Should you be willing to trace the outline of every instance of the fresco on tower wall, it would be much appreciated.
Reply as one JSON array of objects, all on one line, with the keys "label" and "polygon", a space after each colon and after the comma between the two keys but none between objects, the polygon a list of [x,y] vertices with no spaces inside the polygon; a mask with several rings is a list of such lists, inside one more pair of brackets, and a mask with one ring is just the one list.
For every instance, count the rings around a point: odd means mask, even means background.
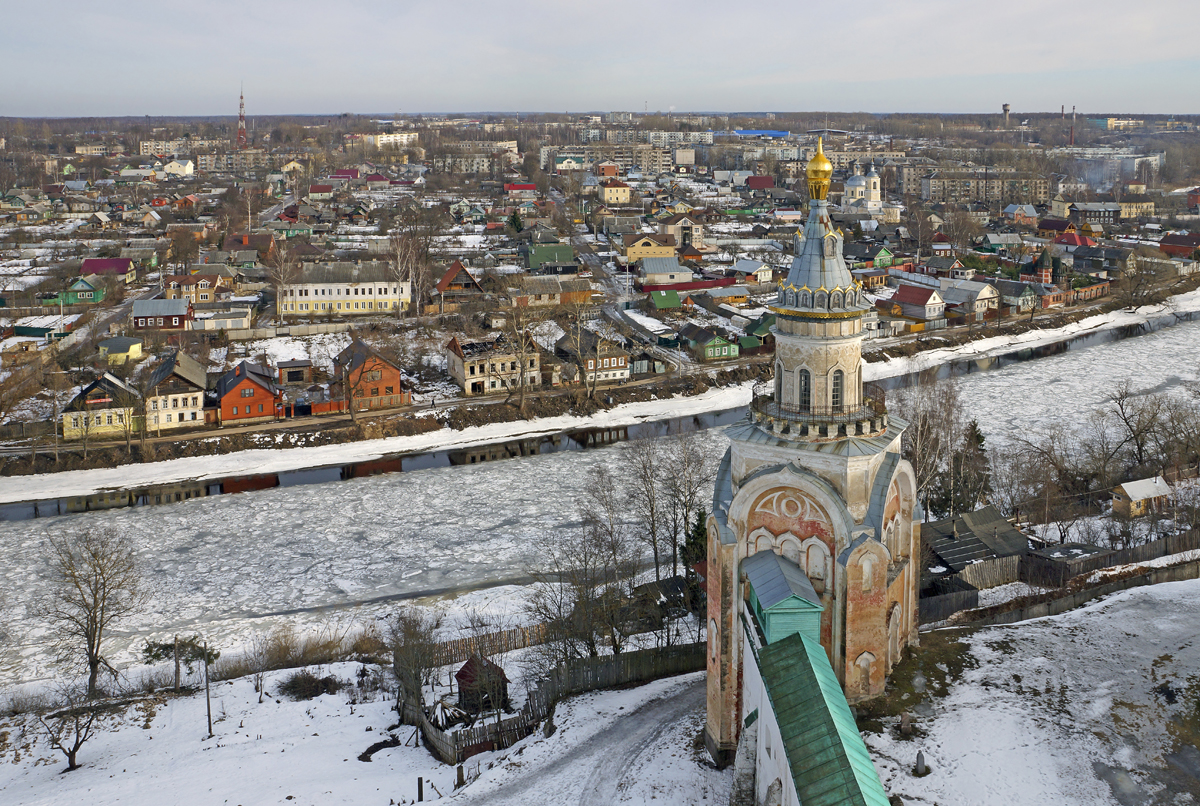
[{"label": "fresco on tower wall", "polygon": [[834,559],[837,555],[836,537],[833,532],[830,518],[818,502],[802,491],[789,487],[770,489],[756,499],[748,517],[745,552],[747,556],[769,548],[797,564],[806,574],[821,597],[824,610],[821,620],[821,643],[829,653],[832,647],[833,615]]}]

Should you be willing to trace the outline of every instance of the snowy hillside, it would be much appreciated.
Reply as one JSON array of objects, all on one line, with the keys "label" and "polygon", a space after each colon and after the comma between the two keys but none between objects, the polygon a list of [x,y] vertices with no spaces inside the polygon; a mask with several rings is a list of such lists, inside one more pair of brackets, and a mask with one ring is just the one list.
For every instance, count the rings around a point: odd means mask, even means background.
[{"label": "snowy hillside", "polygon": [[[38,806],[170,803],[174,806],[223,804],[309,806],[331,804],[370,806],[415,802],[418,776],[424,779],[425,800],[473,803],[506,803],[509,795],[525,806],[546,803],[722,803],[728,796],[730,777],[700,761],[704,750],[693,742],[703,722],[703,674],[667,679],[638,688],[585,695],[560,703],[556,715],[557,733],[548,740],[538,733],[506,751],[477,755],[465,765],[475,781],[454,796],[455,769],[436,760],[424,747],[402,746],[378,748],[367,763],[357,758],[375,743],[388,739],[396,714],[386,699],[352,705],[346,691],[296,703],[277,694],[277,685],[290,671],[271,675],[266,690],[276,695],[259,704],[249,678],[213,686],[214,738],[207,738],[204,693],[184,697],[150,696],[128,710],[112,730],[94,738],[80,750],[80,769],[64,774],[64,756],[47,746],[44,734],[30,717],[0,718],[0,803]],[[337,664],[318,672],[353,680],[359,664]],[[402,725],[391,732],[402,742],[412,736],[413,729]]]}]

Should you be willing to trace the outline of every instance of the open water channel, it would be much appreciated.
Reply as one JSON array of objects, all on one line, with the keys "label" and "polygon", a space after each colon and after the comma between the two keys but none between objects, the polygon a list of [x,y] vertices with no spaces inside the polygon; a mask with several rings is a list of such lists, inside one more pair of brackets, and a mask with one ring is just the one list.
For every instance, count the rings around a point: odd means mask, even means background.
[{"label": "open water channel", "polygon": [[[621,460],[619,447],[606,447],[523,456],[502,461],[439,466],[405,472],[196,498],[167,506],[147,506],[0,522],[0,573],[8,638],[0,652],[0,684],[50,677],[46,638],[31,608],[47,588],[46,537],[102,524],[120,531],[134,540],[151,590],[150,607],[114,639],[123,649],[116,659],[130,664],[143,638],[198,631],[219,647],[237,646],[251,633],[285,621],[304,627],[332,618],[372,619],[387,613],[396,600],[497,585],[491,606],[519,610],[518,597],[504,585],[522,582],[533,557],[533,539],[550,531],[570,540],[578,524],[576,505],[590,468],[601,463],[616,468]],[[1187,322],[1148,334],[1093,346],[1083,345],[1036,360],[1004,362],[999,369],[960,375],[961,396],[989,439],[1003,441],[1033,427],[1085,417],[1117,383],[1129,377],[1140,390],[1170,389],[1198,379],[1200,323]],[[728,445],[721,428],[707,428],[698,436],[706,454],[715,461]],[[740,414],[713,414],[713,424],[729,423]],[[702,422],[657,426],[660,431],[707,424]]]}]

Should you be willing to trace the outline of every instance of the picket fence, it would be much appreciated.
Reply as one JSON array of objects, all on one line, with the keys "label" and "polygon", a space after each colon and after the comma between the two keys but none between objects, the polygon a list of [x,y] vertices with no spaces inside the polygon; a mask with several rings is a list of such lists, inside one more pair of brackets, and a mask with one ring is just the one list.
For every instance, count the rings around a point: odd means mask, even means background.
[{"label": "picket fence", "polygon": [[508,747],[530,734],[550,714],[554,704],[564,697],[588,691],[650,681],[659,678],[706,669],[706,642],[699,642],[663,648],[625,652],[615,656],[574,660],[555,668],[529,692],[525,705],[513,716],[463,729],[444,731],[431,724],[421,704],[405,701],[398,704],[403,723],[419,727],[429,747],[439,759],[449,764],[457,764],[478,753]]}]

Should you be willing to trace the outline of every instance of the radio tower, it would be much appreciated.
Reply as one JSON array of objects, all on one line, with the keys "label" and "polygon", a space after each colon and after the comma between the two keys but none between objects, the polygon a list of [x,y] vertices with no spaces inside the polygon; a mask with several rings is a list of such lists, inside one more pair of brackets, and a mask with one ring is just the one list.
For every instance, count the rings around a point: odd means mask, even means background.
[{"label": "radio tower", "polygon": [[248,145],[247,140],[244,100],[244,87],[240,92],[238,127],[237,134],[236,147],[239,151],[246,149]]}]

